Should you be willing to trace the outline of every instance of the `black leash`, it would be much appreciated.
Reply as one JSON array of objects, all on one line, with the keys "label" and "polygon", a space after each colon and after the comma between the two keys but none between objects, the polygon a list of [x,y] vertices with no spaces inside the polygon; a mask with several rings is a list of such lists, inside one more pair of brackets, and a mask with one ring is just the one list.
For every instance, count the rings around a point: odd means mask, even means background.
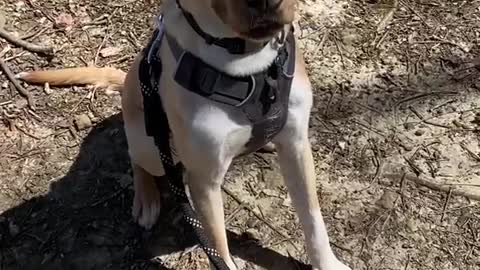
[{"label": "black leash", "polygon": [[221,257],[217,250],[212,245],[206,235],[201,223],[191,205],[186,194],[183,178],[184,167],[181,163],[175,164],[172,154],[172,150],[170,144],[170,138],[171,134],[167,116],[163,107],[158,90],[160,76],[162,71],[162,65],[161,61],[155,54],[151,55],[149,53],[153,51],[156,52],[156,46],[159,46],[163,33],[159,34],[158,30],[154,33],[154,38],[144,51],[144,56],[139,68],[139,77],[141,85],[141,90],[143,98],[144,112],[147,136],[152,136],[159,152],[168,182],[169,187],[179,205],[182,210],[184,219],[192,228],[201,246],[207,255],[212,265],[218,270],[229,270],[229,268]]}]

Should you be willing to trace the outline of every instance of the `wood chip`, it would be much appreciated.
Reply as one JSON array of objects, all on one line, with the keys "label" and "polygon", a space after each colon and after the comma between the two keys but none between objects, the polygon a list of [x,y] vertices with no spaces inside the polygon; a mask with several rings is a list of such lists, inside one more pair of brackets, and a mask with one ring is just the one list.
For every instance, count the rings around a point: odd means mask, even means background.
[{"label": "wood chip", "polygon": [[101,50],[100,51],[100,55],[104,58],[110,57],[113,56],[117,55],[124,49],[117,47],[108,47]]}]

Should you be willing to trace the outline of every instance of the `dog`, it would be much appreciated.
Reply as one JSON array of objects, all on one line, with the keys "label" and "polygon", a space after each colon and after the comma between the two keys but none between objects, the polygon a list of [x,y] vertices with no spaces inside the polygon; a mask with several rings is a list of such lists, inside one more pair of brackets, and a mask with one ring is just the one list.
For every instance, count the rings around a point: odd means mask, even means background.
[{"label": "dog", "polygon": [[[185,167],[185,181],[188,186],[193,204],[200,217],[208,237],[231,270],[237,269],[229,251],[225,226],[221,187],[225,175],[233,159],[242,152],[252,133],[252,126],[238,110],[200,96],[186,90],[173,79],[176,63],[168,42],[162,42],[159,52],[164,70],[159,81],[160,95],[171,128],[176,154]],[[234,76],[245,76],[266,70],[278,56],[278,47],[271,45],[278,42],[280,34],[288,30],[294,20],[297,4],[296,0],[180,0],[178,4],[173,0],[166,0],[162,5],[165,29],[182,48],[222,72]],[[313,156],[308,136],[309,117],[312,104],[312,92],[301,51],[296,48],[295,69],[289,97],[286,123],[272,141],[277,152],[283,177],[304,232],[307,251],[313,268],[319,270],[346,270],[351,269],[338,259],[332,250],[317,196]],[[154,225],[160,213],[160,196],[154,177],[165,175],[160,157],[153,139],[146,134],[142,97],[139,80],[139,65],[144,54],[139,53],[127,74],[113,68],[96,68],[92,67],[20,73],[19,78],[31,83],[49,83],[53,85],[87,84],[112,87],[122,91],[122,109],[126,134],[132,166],[135,192],[132,211],[133,216],[138,223],[148,229]],[[243,54],[231,54],[223,48],[206,43],[189,23],[183,11],[189,12],[203,31],[214,37],[239,38],[247,42],[250,52]]]}]

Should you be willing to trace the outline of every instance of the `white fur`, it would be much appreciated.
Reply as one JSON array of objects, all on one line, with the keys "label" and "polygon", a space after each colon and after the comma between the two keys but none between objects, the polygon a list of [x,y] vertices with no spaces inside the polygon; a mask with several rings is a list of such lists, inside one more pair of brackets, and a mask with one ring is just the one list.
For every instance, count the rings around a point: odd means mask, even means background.
[{"label": "white fur", "polygon": [[[176,8],[175,1],[167,1],[164,5],[164,14],[166,31],[175,38],[182,48],[188,48],[189,51],[214,67],[227,73],[227,74],[240,76],[254,73],[262,71],[269,67],[277,55],[277,51],[275,47],[274,41],[268,44],[259,52],[243,55],[231,55],[225,49],[214,46],[207,45],[204,40],[197,35],[185,19],[180,9]],[[197,22],[204,31],[215,37],[228,37],[234,35],[222,22],[215,14],[211,8],[198,5],[189,5],[186,1],[185,8],[193,7],[190,11],[197,19]],[[196,16],[196,14],[202,14],[202,16]]]}]

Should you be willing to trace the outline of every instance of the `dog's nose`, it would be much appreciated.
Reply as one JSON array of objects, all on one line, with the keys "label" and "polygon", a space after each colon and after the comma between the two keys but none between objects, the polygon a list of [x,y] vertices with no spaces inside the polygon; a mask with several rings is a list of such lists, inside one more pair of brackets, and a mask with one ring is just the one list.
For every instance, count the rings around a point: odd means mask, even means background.
[{"label": "dog's nose", "polygon": [[247,6],[252,9],[254,9],[260,11],[274,10],[278,8],[282,2],[284,0],[247,0]]}]

